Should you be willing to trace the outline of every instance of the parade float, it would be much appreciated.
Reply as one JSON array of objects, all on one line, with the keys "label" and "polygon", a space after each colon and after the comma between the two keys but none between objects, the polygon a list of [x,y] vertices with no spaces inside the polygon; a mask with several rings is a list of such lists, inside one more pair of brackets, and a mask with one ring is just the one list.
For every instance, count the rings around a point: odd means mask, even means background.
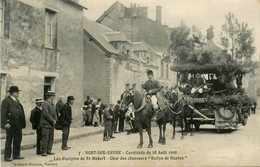
[{"label": "parade float", "polygon": [[[196,130],[198,130],[201,124],[213,124],[217,130],[237,128],[239,124],[246,125],[248,117],[250,113],[250,107],[253,102],[253,100],[247,96],[243,88],[242,83],[243,76],[247,73],[251,72],[252,70],[249,65],[240,62],[234,59],[228,54],[216,45],[214,44],[213,39],[214,35],[212,29],[208,31],[207,39],[207,43],[202,43],[196,44],[194,51],[184,58],[180,58],[176,60],[170,70],[176,71],[178,76],[178,87],[180,91],[179,96],[184,98],[186,102],[187,110],[190,110],[192,114],[187,114],[187,119],[188,125],[194,124]],[[199,73],[204,82],[202,87],[203,91],[199,93],[197,92],[191,94],[192,87],[191,83],[196,73]]]}]

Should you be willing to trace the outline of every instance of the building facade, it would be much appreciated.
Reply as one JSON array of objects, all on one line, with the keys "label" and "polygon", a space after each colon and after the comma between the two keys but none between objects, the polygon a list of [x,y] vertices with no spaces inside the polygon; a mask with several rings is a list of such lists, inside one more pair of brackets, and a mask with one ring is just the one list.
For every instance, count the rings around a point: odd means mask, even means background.
[{"label": "building facade", "polygon": [[[162,85],[170,87],[176,83],[176,73],[170,70],[170,67],[173,60],[169,53],[170,37],[171,29],[167,26],[162,24],[162,8],[159,6],[156,7],[156,16],[155,20],[148,18],[147,7],[142,7],[139,5],[133,4],[132,3],[130,7],[126,7],[121,3],[117,1],[110,7],[95,21],[106,26],[116,31],[123,32],[130,41],[138,43],[143,42],[150,46],[151,53],[155,52],[160,55],[159,61],[153,61],[156,62],[160,72],[158,73],[157,78],[161,81]],[[146,55],[146,51],[141,51],[140,49],[139,53]],[[146,57],[145,59],[153,58],[153,54]]]},{"label": "building facade", "polygon": [[1,84],[1,101],[8,95],[7,91],[11,85],[16,85],[22,90],[19,98],[24,107],[27,121],[29,121],[30,112],[34,106],[36,97],[45,97],[45,93],[49,90],[55,91],[57,97],[62,96],[66,97],[72,94],[76,99],[75,103],[73,117],[81,117],[81,112],[80,108],[83,102],[83,50],[84,52],[83,43],[84,34],[83,29],[83,11],[84,7],[78,4],[77,1],[63,0],[0,0],[1,23],[0,47],[1,63],[0,61]]},{"label": "building facade", "polygon": [[[85,19],[84,28],[85,29],[84,44],[85,51],[84,52],[84,83],[85,87],[84,92],[84,96],[91,96],[95,99],[100,98],[106,103],[110,103],[115,104],[124,90],[127,83],[131,84],[136,84],[138,90],[142,90],[141,86],[148,79],[146,73],[148,69],[154,70],[155,79],[160,79],[162,86],[173,86],[168,84],[168,82],[174,83],[174,80],[171,81],[170,76],[170,67],[166,65],[169,63],[166,59],[165,61],[163,53],[157,51],[144,41],[136,42],[131,42],[123,32],[116,31],[96,22]],[[162,68],[162,66],[167,68]]]}]

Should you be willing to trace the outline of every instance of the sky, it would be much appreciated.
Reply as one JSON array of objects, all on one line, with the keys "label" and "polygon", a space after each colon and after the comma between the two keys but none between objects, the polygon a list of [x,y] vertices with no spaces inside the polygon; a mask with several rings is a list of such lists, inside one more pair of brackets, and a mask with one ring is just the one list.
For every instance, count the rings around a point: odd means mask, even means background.
[{"label": "sky", "polygon": [[[131,3],[141,4],[139,5],[142,6],[148,7],[148,17],[155,21],[156,6],[162,6],[162,24],[165,24],[172,28],[178,26],[182,20],[189,27],[196,25],[200,29],[204,36],[206,35],[206,31],[212,24],[214,27],[214,35],[215,33],[214,41],[218,46],[220,42],[219,35],[222,31],[221,27],[226,21],[225,17],[229,12],[234,13],[235,17],[241,22],[247,22],[249,27],[254,29],[255,44],[256,50],[254,57],[254,60],[259,60],[260,54],[260,0],[117,0],[122,3],[127,7],[130,7]],[[100,17],[112,4],[116,2],[115,0],[80,0],[81,3],[89,9],[84,12],[85,17],[89,19],[94,21]]]}]

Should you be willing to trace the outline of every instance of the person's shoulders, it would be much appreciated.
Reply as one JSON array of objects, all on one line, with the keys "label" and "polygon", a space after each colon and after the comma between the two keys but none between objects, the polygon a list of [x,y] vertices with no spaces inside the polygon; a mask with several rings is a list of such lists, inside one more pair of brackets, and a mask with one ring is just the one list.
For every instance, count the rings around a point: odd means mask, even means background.
[{"label": "person's shoulders", "polygon": [[51,103],[47,100],[45,100],[42,104],[43,107],[50,106],[51,106]]},{"label": "person's shoulders", "polygon": [[34,107],[31,112],[32,113],[36,111],[37,111],[37,107]]},{"label": "person's shoulders", "polygon": [[2,102],[3,103],[7,103],[11,101],[11,97],[9,96],[5,98]]},{"label": "person's shoulders", "polygon": [[62,106],[66,107],[70,107],[71,106],[67,103],[66,103]]},{"label": "person's shoulders", "polygon": [[160,83],[159,80],[154,80],[155,85],[156,84],[159,84]]}]

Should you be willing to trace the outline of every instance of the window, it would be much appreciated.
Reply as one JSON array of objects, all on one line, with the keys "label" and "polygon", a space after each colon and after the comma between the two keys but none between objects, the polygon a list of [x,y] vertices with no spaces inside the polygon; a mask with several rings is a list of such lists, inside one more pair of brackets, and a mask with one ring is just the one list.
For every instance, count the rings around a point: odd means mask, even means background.
[{"label": "window", "polygon": [[46,101],[46,93],[49,91],[54,91],[55,85],[55,77],[45,77],[44,80],[44,98]]},{"label": "window", "polygon": [[53,47],[55,47],[55,45],[54,41],[56,37],[56,16],[55,18],[56,12],[51,11],[46,9],[45,20],[45,42],[46,46]]},{"label": "window", "polygon": [[4,35],[4,0],[0,0],[0,35]]},{"label": "window", "polygon": [[161,62],[161,78],[165,77],[164,76],[164,64],[165,63]]}]

